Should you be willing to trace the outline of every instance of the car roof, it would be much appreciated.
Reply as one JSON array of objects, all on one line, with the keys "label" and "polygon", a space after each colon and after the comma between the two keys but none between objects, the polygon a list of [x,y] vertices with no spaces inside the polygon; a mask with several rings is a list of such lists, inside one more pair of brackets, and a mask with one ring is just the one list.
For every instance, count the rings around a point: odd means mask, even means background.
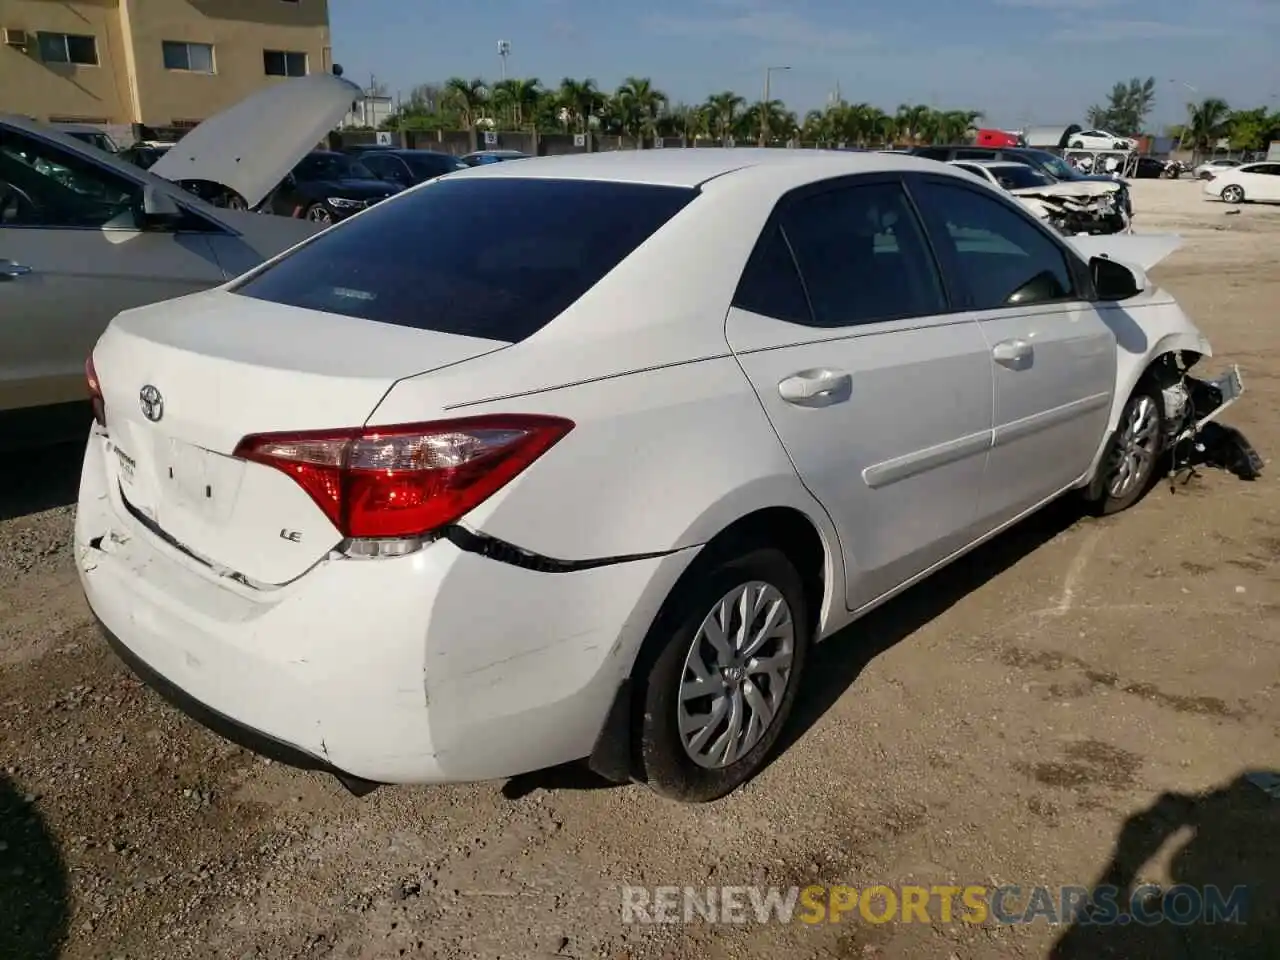
[{"label": "car roof", "polygon": [[1026,165],[1015,161],[1007,160],[981,159],[967,159],[961,158],[948,162],[956,164],[970,164],[980,166],[986,168],[997,168],[1001,167],[1026,169]]},{"label": "car roof", "polygon": [[796,184],[843,175],[905,171],[936,171],[945,165],[923,158],[899,154],[857,153],[829,150],[773,148],[707,148],[703,149],[626,150],[529,158],[527,163],[481,165],[453,174],[451,178],[526,178],[594,180],[695,188],[718,178],[751,173],[754,178],[775,175],[778,180]]}]

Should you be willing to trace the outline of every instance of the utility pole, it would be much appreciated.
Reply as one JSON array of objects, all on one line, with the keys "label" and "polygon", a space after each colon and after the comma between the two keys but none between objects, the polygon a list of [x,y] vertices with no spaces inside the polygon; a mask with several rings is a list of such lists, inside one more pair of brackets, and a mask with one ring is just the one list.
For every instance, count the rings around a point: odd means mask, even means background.
[{"label": "utility pole", "polygon": [[768,144],[769,132],[768,125],[771,96],[771,72],[790,70],[791,66],[769,66],[765,68],[764,89],[764,97],[761,107],[761,129],[759,146],[763,147]]}]

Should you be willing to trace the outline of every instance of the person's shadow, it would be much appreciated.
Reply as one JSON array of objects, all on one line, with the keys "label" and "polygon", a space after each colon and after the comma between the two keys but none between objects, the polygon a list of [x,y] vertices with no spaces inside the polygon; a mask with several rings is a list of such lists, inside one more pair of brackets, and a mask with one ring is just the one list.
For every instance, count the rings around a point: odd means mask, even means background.
[{"label": "person's shadow", "polygon": [[[1143,902],[1142,915],[1160,922],[1098,923],[1109,911],[1086,912],[1054,943],[1049,960],[1227,960],[1274,960],[1280,956],[1280,774],[1269,771],[1243,774],[1222,788],[1201,794],[1163,794],[1152,806],[1129,818],[1124,824],[1111,860],[1093,886],[1119,888],[1115,902],[1124,913],[1136,893]],[[1170,873],[1174,885],[1161,892],[1137,884],[1139,872],[1175,835],[1187,829],[1190,835],[1171,858]],[[1219,916],[1202,916],[1190,923],[1198,899],[1211,914],[1210,905],[1217,904]],[[1195,887],[1195,895],[1176,887]]]},{"label": "person's shadow", "polygon": [[68,875],[61,854],[49,828],[37,808],[8,777],[0,772],[0,958],[19,960],[56,960],[67,937],[69,914]]}]

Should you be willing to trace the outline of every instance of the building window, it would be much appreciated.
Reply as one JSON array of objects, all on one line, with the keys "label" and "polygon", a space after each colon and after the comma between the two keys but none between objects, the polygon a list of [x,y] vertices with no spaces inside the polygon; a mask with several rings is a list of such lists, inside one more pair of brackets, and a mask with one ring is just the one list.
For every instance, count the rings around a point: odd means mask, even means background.
[{"label": "building window", "polygon": [[39,32],[37,37],[41,60],[47,63],[61,63],[99,66],[96,39],[92,36]]},{"label": "building window", "polygon": [[214,73],[213,46],[209,44],[168,41],[162,41],[162,48],[165,69],[173,70],[206,73]]},{"label": "building window", "polygon": [[295,77],[307,75],[307,54],[302,52],[295,52],[264,50],[264,69],[266,74],[270,76]]}]

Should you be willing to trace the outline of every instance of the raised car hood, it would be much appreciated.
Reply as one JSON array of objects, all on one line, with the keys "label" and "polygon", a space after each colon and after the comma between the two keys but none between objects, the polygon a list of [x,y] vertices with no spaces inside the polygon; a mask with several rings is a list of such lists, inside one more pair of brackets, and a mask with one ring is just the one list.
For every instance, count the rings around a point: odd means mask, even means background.
[{"label": "raised car hood", "polygon": [[1049,186],[1016,189],[1009,192],[1017,196],[1038,196],[1062,198],[1066,197],[1084,199],[1119,193],[1121,183],[1111,180],[1099,180],[1097,181],[1062,181]]},{"label": "raised car hood", "polygon": [[216,183],[236,191],[251,207],[256,206],[311,149],[337,124],[363,92],[356,84],[328,73],[284,80],[250,96],[230,108],[206,120],[185,136],[149,169],[150,173],[171,181],[200,180]]},{"label": "raised car hood", "polygon": [[1144,271],[1150,270],[1182,246],[1183,240],[1179,235],[1114,234],[1103,236],[1076,236],[1064,238],[1087,260],[1099,256],[1105,256],[1111,259],[1139,267]]}]

